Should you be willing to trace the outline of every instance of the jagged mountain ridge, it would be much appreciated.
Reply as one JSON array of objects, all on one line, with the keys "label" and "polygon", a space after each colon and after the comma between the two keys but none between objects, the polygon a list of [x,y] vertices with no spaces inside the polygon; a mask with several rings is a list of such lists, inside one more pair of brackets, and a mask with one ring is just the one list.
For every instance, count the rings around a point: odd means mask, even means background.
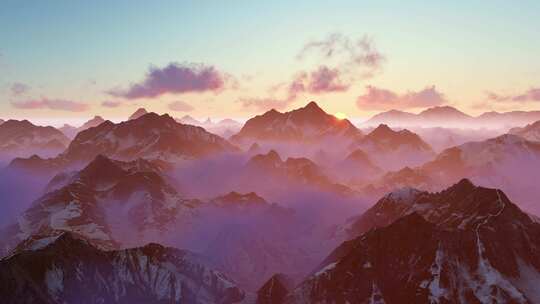
[{"label": "jagged mountain ridge", "polygon": [[526,126],[521,128],[519,127],[509,130],[509,134],[513,134],[524,138],[530,141],[540,142],[540,120],[530,124],[526,125]]},{"label": "jagged mountain ridge", "polygon": [[[338,247],[321,265],[316,271],[290,293],[285,303],[325,303],[329,302],[370,303],[470,303],[474,302],[519,303],[536,303],[540,298],[533,285],[540,277],[540,226],[534,218],[523,212],[507,198],[502,191],[473,186],[470,181],[464,180],[440,193],[431,194],[411,189],[390,194],[381,200],[366,215],[358,220],[364,224],[361,230],[366,232]],[[375,214],[375,220],[368,217]]]},{"label": "jagged mountain ridge", "polygon": [[247,121],[239,132],[231,138],[235,142],[245,142],[250,144],[256,141],[269,141],[302,142],[306,143],[313,142],[319,142],[325,139],[337,138],[352,140],[363,136],[362,132],[346,119],[341,120],[332,115],[328,114],[323,110],[314,102],[310,102],[304,107],[288,112],[282,113],[273,109],[261,115],[253,117]]},{"label": "jagged mountain ridge", "polygon": [[360,149],[366,152],[375,162],[377,166],[387,169],[397,169],[406,166],[417,166],[433,158],[435,154],[430,146],[418,135],[406,129],[395,131],[391,129],[388,125],[382,124],[362,138],[356,141],[351,145],[351,149]]},{"label": "jagged mountain ridge", "polygon": [[65,151],[56,158],[48,159],[41,159],[34,157],[30,159],[19,158],[14,160],[10,165],[13,169],[22,168],[31,171],[33,167],[37,171],[58,170],[79,164],[85,164],[101,154],[119,160],[133,160],[139,158],[156,159],[168,162],[180,162],[186,160],[195,159],[217,154],[236,152],[238,149],[224,139],[208,132],[202,128],[178,123],[171,116],[148,113],[138,118],[116,124],[110,121],[106,121],[97,126],[80,132],[71,142]]},{"label": "jagged mountain ridge", "polygon": [[245,293],[223,274],[212,269],[211,265],[202,258],[190,252],[166,247],[156,244],[150,244],[142,247],[111,251],[104,251],[95,247],[83,238],[64,232],[49,239],[38,247],[21,249],[9,257],[0,260],[0,293],[3,303],[156,303],[237,303],[243,299]]},{"label": "jagged mountain ridge", "polygon": [[69,139],[58,130],[53,127],[47,127],[37,126],[26,120],[19,121],[17,120],[8,120],[0,125],[0,154],[7,157],[32,155],[30,154],[54,155],[65,149],[69,143]]},{"label": "jagged mountain ridge", "polygon": [[540,119],[540,111],[515,111],[499,113],[500,112],[486,112],[476,116],[469,115],[451,106],[437,106],[426,109],[418,114],[395,110],[391,110],[379,113],[367,120],[363,125],[372,126],[382,124],[388,124],[395,127],[399,126],[404,127],[445,127],[456,128],[454,127],[491,128],[496,129],[520,126],[532,123]]}]

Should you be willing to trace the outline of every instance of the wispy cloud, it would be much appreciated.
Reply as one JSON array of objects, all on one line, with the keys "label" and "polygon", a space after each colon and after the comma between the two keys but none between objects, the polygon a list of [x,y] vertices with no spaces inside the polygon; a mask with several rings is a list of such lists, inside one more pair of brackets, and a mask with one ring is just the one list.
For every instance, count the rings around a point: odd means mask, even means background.
[{"label": "wispy cloud", "polygon": [[403,94],[399,94],[393,91],[372,86],[366,86],[366,93],[358,97],[356,102],[358,107],[363,110],[378,110],[399,109],[420,108],[440,105],[445,104],[448,102],[445,96],[437,90],[435,86],[430,86],[418,91],[410,91]]},{"label": "wispy cloud", "polygon": [[122,103],[118,101],[114,101],[106,100],[108,101],[103,101],[101,104],[103,107],[114,108],[121,106]]},{"label": "wispy cloud", "polygon": [[367,35],[357,39],[352,39],[340,33],[333,33],[321,40],[315,40],[305,44],[295,58],[299,60],[315,57],[316,68],[302,70],[296,73],[289,82],[273,86],[268,96],[260,97],[245,97],[239,99],[244,108],[254,108],[258,110],[279,109],[284,109],[294,102],[302,94],[318,95],[322,94],[348,91],[356,80],[371,76],[382,67],[385,58],[377,49],[372,40]]},{"label": "wispy cloud", "polygon": [[226,74],[219,71],[214,66],[208,66],[203,64],[189,63],[180,64],[176,63],[171,63],[163,68],[151,67],[144,80],[138,83],[134,83],[126,89],[114,89],[107,92],[114,96],[130,99],[147,98],[154,98],[167,93],[179,94],[184,93],[218,92],[224,89],[227,82],[231,77]]},{"label": "wispy cloud", "polygon": [[168,107],[170,110],[182,112],[189,112],[194,110],[194,107],[190,105],[183,101],[178,100],[168,104]]},{"label": "wispy cloud", "polygon": [[301,84],[296,86],[301,92],[305,91],[314,94],[320,94],[328,92],[341,92],[349,90],[350,84],[344,82],[341,78],[340,71],[335,68],[330,68],[324,65],[319,67],[315,70],[309,73],[304,72],[298,75],[292,83]]},{"label": "wispy cloud", "polygon": [[540,88],[531,88],[526,91],[519,94],[511,95],[503,95],[492,92],[487,92],[487,98],[492,101],[503,102],[536,102],[540,101]]},{"label": "wispy cloud", "polygon": [[76,112],[81,112],[85,111],[89,109],[89,105],[84,103],[69,100],[41,98],[42,99],[37,99],[21,101],[11,102],[12,106],[19,109],[45,109]]},{"label": "wispy cloud", "polygon": [[308,56],[313,54],[325,62],[332,60],[335,62],[335,69],[338,69],[342,74],[349,73],[354,77],[370,75],[375,71],[381,68],[386,59],[384,55],[378,51],[374,44],[373,39],[366,35],[357,39],[353,39],[341,33],[333,33],[321,40],[315,40],[308,43],[303,47],[296,57],[301,60]]}]

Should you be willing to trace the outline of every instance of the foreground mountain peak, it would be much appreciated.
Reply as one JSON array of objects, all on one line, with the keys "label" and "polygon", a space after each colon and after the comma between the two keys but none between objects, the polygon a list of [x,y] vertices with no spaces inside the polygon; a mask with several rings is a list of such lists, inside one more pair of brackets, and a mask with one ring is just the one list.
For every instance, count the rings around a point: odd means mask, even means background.
[{"label": "foreground mountain peak", "polygon": [[98,302],[109,303],[219,303],[230,304],[240,302],[244,297],[244,292],[231,280],[221,273],[211,268],[210,264],[202,257],[190,252],[167,247],[157,244],[149,244],[145,246],[120,250],[104,251],[71,233],[62,233],[49,238],[42,238],[35,247],[24,247],[24,253],[12,255],[0,261],[0,295],[5,303],[80,303],[83,298],[93,299],[98,298]]},{"label": "foreground mountain peak", "polygon": [[540,275],[540,225],[530,216],[520,210],[499,189],[491,189],[475,186],[469,179],[463,179],[442,192],[432,193],[418,191],[405,203],[389,194],[358,219],[363,223],[364,232],[335,249],[316,271],[286,297],[285,303],[374,303],[372,299],[377,299],[377,303],[537,303],[540,299],[535,289],[529,287]]}]

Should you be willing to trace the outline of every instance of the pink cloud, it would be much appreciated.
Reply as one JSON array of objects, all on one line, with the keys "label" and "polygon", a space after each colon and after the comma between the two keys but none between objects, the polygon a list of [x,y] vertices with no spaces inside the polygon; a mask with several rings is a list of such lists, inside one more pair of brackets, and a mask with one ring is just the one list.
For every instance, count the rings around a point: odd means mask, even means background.
[{"label": "pink cloud", "polygon": [[322,94],[332,92],[341,92],[349,90],[350,84],[344,83],[340,78],[338,69],[332,69],[326,66],[320,66],[318,69],[309,73],[303,72],[294,77],[290,83],[275,86],[269,91],[273,95],[278,94],[280,90],[285,91],[282,92],[285,96],[281,98],[274,97],[254,98],[241,98],[240,101],[245,108],[256,108],[257,110],[284,109],[289,105],[294,102],[300,93]]},{"label": "pink cloud", "polygon": [[266,111],[272,109],[280,110],[284,109],[293,102],[287,98],[280,99],[278,98],[268,98],[240,98],[239,100],[244,108],[253,108],[259,111]]},{"label": "pink cloud", "polygon": [[274,86],[270,90],[269,96],[261,97],[242,98],[239,100],[245,108],[256,108],[257,110],[284,109],[295,101],[298,96],[303,93],[318,95],[333,92],[346,92],[357,78],[371,75],[380,68],[385,58],[376,48],[372,40],[366,36],[355,40],[338,33],[333,33],[324,39],[312,41],[306,44],[297,55],[296,59],[301,60],[310,55],[315,55],[321,62],[315,70],[298,72],[290,82]]},{"label": "pink cloud", "polygon": [[176,94],[186,93],[217,92],[224,89],[226,83],[231,77],[219,71],[214,67],[201,64],[185,64],[171,63],[163,68],[151,67],[144,80],[139,83],[132,84],[130,87],[124,90],[118,89],[111,90],[108,93],[114,96],[130,99],[147,98],[154,98],[167,93],[178,93]]},{"label": "pink cloud", "polygon": [[540,101],[540,88],[532,88],[520,94],[512,95],[502,95],[492,92],[487,92],[487,96],[489,100],[501,102],[535,102]]},{"label": "pink cloud", "polygon": [[399,94],[387,89],[383,89],[372,86],[366,86],[367,91],[365,94],[358,97],[356,103],[359,108],[365,110],[380,110],[397,109],[420,108],[441,105],[447,103],[446,97],[433,86],[427,87],[419,91],[410,91],[404,94]]},{"label": "pink cloud", "polygon": [[106,100],[108,101],[104,101],[100,104],[104,107],[113,108],[119,107],[122,103],[117,101],[112,101]]},{"label": "pink cloud", "polygon": [[11,103],[13,107],[21,109],[45,109],[67,111],[76,112],[80,112],[88,110],[89,106],[88,104],[72,101],[70,100],[56,99],[40,98],[42,99],[29,100],[25,101],[13,102]]},{"label": "pink cloud", "polygon": [[345,91],[349,89],[350,84],[344,84],[340,78],[340,73],[337,68],[332,69],[325,66],[320,66],[317,70],[313,71],[310,75],[307,87],[309,92],[312,93],[317,94],[325,92],[336,92]]},{"label": "pink cloud", "polygon": [[183,101],[176,101],[169,104],[168,107],[170,110],[184,112],[189,112],[194,110],[194,107],[190,105]]}]

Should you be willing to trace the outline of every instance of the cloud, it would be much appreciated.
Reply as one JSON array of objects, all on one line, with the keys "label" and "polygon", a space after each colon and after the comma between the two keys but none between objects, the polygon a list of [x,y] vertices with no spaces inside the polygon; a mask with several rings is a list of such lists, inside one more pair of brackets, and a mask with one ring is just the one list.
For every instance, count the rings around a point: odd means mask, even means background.
[{"label": "cloud", "polygon": [[379,88],[372,86],[366,86],[367,93],[358,97],[356,102],[358,107],[364,110],[380,110],[397,109],[420,108],[441,105],[448,102],[443,94],[437,90],[434,86],[427,87],[419,91],[410,91],[404,94],[399,94],[390,90]]},{"label": "cloud", "polygon": [[340,73],[338,69],[334,68],[330,68],[326,66],[320,66],[319,68],[311,73],[308,78],[307,89],[308,92],[316,94],[327,92],[339,92],[348,90],[350,84],[343,83],[343,82],[340,78]]},{"label": "cloud", "polygon": [[[257,110],[284,109],[295,101],[299,94],[305,93],[316,94],[320,94],[332,92],[341,92],[349,90],[350,84],[345,83],[341,80],[338,69],[332,69],[326,66],[321,66],[310,73],[304,72],[297,74],[290,82],[274,86],[270,90],[271,97],[257,98],[240,98],[243,108],[256,108]],[[278,98],[274,96],[280,93],[285,97]]]},{"label": "cloud", "polygon": [[315,40],[306,44],[297,55],[297,59],[301,60],[311,54],[314,54],[324,61],[335,60],[337,69],[344,73],[344,71],[358,73],[360,69],[367,69],[372,71],[364,71],[364,75],[370,75],[374,71],[380,69],[385,60],[385,56],[377,50],[372,38],[366,35],[357,39],[352,39],[340,33],[333,33],[321,40]]},{"label": "cloud", "polygon": [[273,98],[269,97],[265,98],[258,98],[241,98],[238,100],[244,108],[253,108],[260,111],[266,111],[272,109],[280,110],[284,109],[293,102],[290,99],[286,98],[278,99],[280,98]]},{"label": "cloud", "polygon": [[267,97],[260,97],[240,98],[239,100],[244,108],[256,108],[257,110],[284,109],[291,104],[303,93],[317,95],[328,93],[347,92],[357,78],[364,78],[370,76],[380,68],[385,58],[376,48],[372,40],[367,35],[357,39],[352,39],[339,33],[334,33],[321,40],[312,41],[304,45],[296,57],[299,60],[303,60],[309,56],[315,57],[318,61],[317,68],[311,70],[307,69],[297,72],[288,82],[273,86]]},{"label": "cloud", "polygon": [[232,79],[231,76],[225,74],[219,71],[214,67],[201,64],[189,63],[180,64],[176,63],[171,63],[163,68],[151,67],[144,80],[139,83],[132,84],[126,90],[118,89],[111,90],[107,93],[117,97],[123,97],[128,99],[149,98],[154,98],[167,93],[179,94],[184,93],[218,92],[225,88],[226,83]]},{"label": "cloud", "polygon": [[500,102],[536,102],[540,101],[540,88],[530,88],[530,89],[522,93],[514,95],[502,95],[492,92],[487,92],[487,96],[488,100]]},{"label": "cloud", "polygon": [[104,101],[100,104],[104,107],[113,108],[119,107],[122,103],[118,101],[114,101],[106,100],[108,101]]},{"label": "cloud", "polygon": [[169,104],[168,107],[170,110],[184,112],[189,112],[194,110],[194,107],[190,105],[183,101],[179,101],[176,101]]},{"label": "cloud", "polygon": [[14,96],[19,96],[24,94],[30,90],[30,88],[28,85],[21,83],[16,82],[18,83],[13,83],[11,87],[10,88],[11,94]]},{"label": "cloud", "polygon": [[11,102],[12,106],[19,109],[45,109],[66,111],[77,112],[82,112],[88,110],[89,106],[88,104],[72,101],[70,100],[56,99],[40,98],[42,99],[26,100],[28,101]]}]

